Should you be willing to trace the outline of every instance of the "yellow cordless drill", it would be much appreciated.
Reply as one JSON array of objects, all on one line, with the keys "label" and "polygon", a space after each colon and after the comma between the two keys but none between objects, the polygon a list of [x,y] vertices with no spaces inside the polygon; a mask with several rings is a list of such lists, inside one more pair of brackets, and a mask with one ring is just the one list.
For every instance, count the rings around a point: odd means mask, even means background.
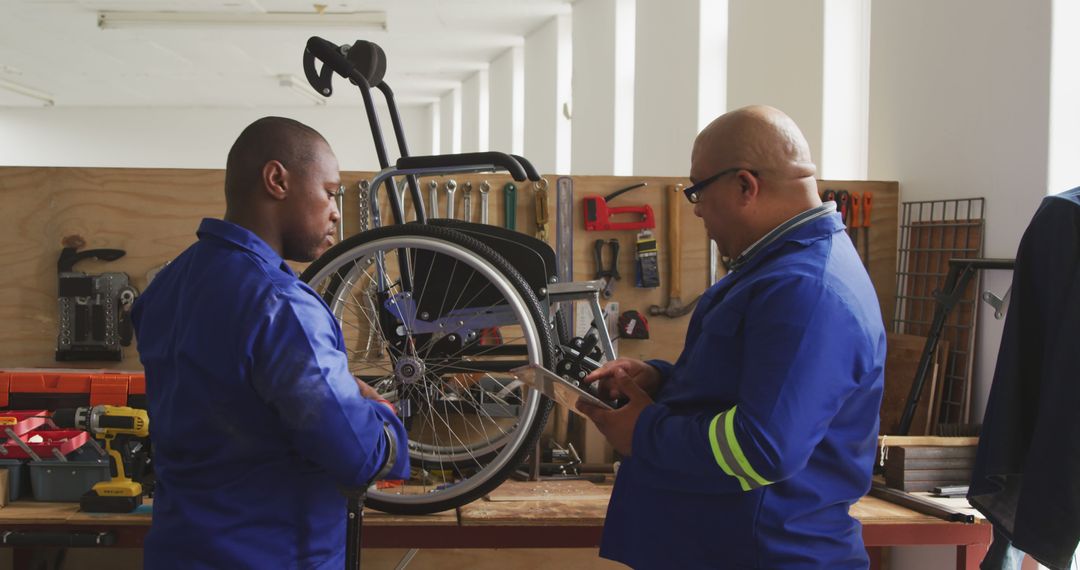
[{"label": "yellow cordless drill", "polygon": [[91,407],[57,409],[51,417],[57,426],[85,430],[94,436],[104,441],[105,447],[115,464],[117,476],[110,480],[96,483],[91,490],[82,496],[80,503],[81,510],[88,512],[130,512],[143,503],[143,492],[141,484],[132,480],[126,476],[122,457],[119,451],[113,448],[113,441],[117,435],[131,435],[145,438],[149,433],[148,427],[149,422],[146,410],[120,406],[98,405]]}]

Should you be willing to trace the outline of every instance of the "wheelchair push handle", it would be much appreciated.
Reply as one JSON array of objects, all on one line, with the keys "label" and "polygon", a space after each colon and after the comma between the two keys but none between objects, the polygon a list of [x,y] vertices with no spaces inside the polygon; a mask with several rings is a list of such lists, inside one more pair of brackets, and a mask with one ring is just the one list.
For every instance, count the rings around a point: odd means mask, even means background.
[{"label": "wheelchair push handle", "polygon": [[505,153],[491,151],[492,152],[464,153],[460,154],[404,157],[399,158],[396,165],[399,170],[437,170],[443,168],[464,167],[488,164],[504,169],[517,181],[534,180],[539,180],[539,176],[530,163],[521,159],[529,168],[524,168],[522,163],[513,156]]},{"label": "wheelchair push handle", "polygon": [[[306,78],[314,89],[325,96],[329,96],[332,92],[331,79],[334,72],[358,85],[377,87],[382,84],[386,69],[386,54],[376,43],[358,39],[351,47],[346,45],[339,46],[316,35],[308,39],[304,52],[303,63]],[[315,62],[316,58],[324,63],[322,70],[316,70]]]},{"label": "wheelchair push handle", "polygon": [[528,179],[533,182],[537,182],[541,180],[541,176],[532,164],[528,160],[523,157],[518,155],[510,154],[509,156],[516,160],[524,169]]}]

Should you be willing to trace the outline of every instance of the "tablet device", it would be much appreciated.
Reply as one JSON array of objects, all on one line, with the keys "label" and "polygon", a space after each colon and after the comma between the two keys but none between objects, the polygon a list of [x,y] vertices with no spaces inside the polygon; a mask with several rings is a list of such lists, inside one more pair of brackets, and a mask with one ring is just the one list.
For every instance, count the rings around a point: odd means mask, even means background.
[{"label": "tablet device", "polygon": [[583,399],[593,405],[610,410],[612,406],[568,380],[557,375],[537,364],[530,364],[509,370],[514,377],[544,394],[574,412],[585,417],[575,406],[578,399]]}]

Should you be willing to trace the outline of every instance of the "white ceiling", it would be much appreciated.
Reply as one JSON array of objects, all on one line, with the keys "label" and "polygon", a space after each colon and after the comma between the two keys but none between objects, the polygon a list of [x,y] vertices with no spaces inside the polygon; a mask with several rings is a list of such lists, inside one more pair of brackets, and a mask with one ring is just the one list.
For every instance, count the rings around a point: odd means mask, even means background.
[{"label": "white ceiling", "polygon": [[[432,102],[513,45],[523,45],[524,36],[557,14],[570,12],[569,0],[322,0],[324,13],[374,10],[386,12],[387,30],[354,32],[343,28],[213,29],[99,29],[98,14],[103,11],[266,13],[290,12],[317,13],[316,3],[293,0],[0,0],[0,87],[8,81],[50,95],[57,106],[222,107],[311,106],[314,102],[279,84],[279,75],[294,75],[306,87],[301,57],[307,38],[315,34],[342,45],[362,38],[377,43],[387,52],[387,80],[402,105]],[[360,96],[337,76],[331,106],[362,105]],[[0,106],[41,106],[40,101],[0,88]]]}]

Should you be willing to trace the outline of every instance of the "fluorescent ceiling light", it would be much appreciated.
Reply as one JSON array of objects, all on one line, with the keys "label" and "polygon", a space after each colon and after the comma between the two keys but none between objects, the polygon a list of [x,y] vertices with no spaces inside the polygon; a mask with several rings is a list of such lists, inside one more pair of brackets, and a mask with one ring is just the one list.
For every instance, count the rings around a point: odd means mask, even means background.
[{"label": "fluorescent ceiling light", "polygon": [[318,105],[326,105],[327,99],[320,95],[315,91],[309,87],[306,81],[301,80],[295,76],[286,74],[277,75],[278,82],[280,86],[285,87],[296,93],[304,96]]},{"label": "fluorescent ceiling light", "polygon": [[319,29],[332,28],[346,28],[354,30],[386,30],[386,11],[327,12],[321,13],[291,12],[247,13],[203,12],[175,12],[103,11],[98,13],[98,25],[100,29],[136,29],[157,28],[161,29],[226,28],[284,28],[299,27]]},{"label": "fluorescent ceiling light", "polygon": [[54,106],[54,99],[51,94],[4,79],[0,77],[0,88],[24,96],[40,101],[46,106]]}]

